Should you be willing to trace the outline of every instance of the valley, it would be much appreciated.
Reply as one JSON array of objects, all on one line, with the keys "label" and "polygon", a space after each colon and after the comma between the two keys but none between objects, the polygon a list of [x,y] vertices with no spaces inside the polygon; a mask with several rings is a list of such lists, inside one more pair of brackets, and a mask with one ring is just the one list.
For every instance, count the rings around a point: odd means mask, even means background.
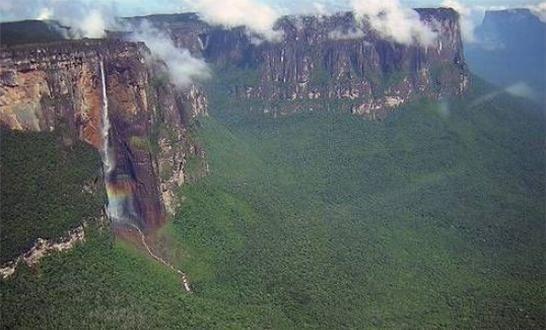
[{"label": "valley", "polygon": [[[541,82],[519,68],[527,63],[499,64],[498,57],[513,62],[517,55],[486,49],[487,44],[464,44],[464,14],[449,8],[403,9],[397,1],[387,1],[377,14],[364,5],[333,14],[278,15],[267,27],[264,11],[257,30],[253,16],[243,15],[244,26],[202,12],[109,18],[89,37],[77,22],[67,26],[65,18],[0,23],[0,328],[264,328],[268,329],[345,328],[545,329],[544,232],[546,182],[544,105],[538,97]],[[525,33],[528,19],[537,30],[544,27],[534,10],[488,12],[477,34],[484,40],[505,37],[516,46],[520,38],[487,29],[501,21],[525,18],[518,33]],[[518,88],[528,84],[538,92],[530,97]],[[236,10],[240,2],[226,1]]]},{"label": "valley", "polygon": [[[153,328],[179,323],[216,327],[314,327],[335,325],[381,327],[479,327],[516,326],[541,327],[544,284],[539,276],[543,247],[541,229],[544,212],[540,196],[544,193],[543,152],[540,145],[544,128],[538,112],[533,112],[526,101],[503,94],[477,107],[456,99],[450,100],[448,113],[439,102],[420,102],[404,108],[384,121],[370,121],[335,111],[308,113],[281,118],[221,107],[222,103],[211,102],[210,117],[203,120],[199,138],[208,151],[211,175],[185,186],[178,194],[184,201],[176,216],[157,235],[170,242],[168,252],[155,248],[190,276],[194,295],[186,295],[175,272],[149,259],[146,254],[102,231],[91,232],[89,242],[70,253],[45,259],[37,277],[27,271],[19,272],[13,281],[2,284],[3,315],[9,315],[8,324],[33,325],[47,315],[52,325],[71,325],[75,317],[88,326],[146,324]],[[47,289],[49,298],[34,302],[32,310],[12,314],[12,308],[21,308],[25,298]],[[70,287],[81,295],[67,299],[62,293],[73,277],[80,279]],[[81,300],[96,302],[91,309],[74,303]],[[486,92],[476,91],[469,101]],[[52,268],[61,268],[61,272],[47,272]]]}]

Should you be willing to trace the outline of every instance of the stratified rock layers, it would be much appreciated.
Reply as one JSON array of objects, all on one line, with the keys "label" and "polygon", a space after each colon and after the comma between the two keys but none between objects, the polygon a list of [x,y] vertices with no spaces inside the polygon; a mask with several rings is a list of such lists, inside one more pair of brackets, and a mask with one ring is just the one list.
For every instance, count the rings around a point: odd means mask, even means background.
[{"label": "stratified rock layers", "polygon": [[[132,201],[123,212],[127,220],[145,230],[155,228],[162,224],[165,218],[165,207],[162,197],[158,163],[169,162],[161,159],[172,157],[179,162],[164,174],[164,181],[173,181],[172,177],[183,177],[186,153],[194,147],[188,144],[185,118],[206,112],[206,99],[197,86],[191,86],[187,91],[179,92],[169,83],[155,84],[155,65],[148,64],[149,50],[141,43],[130,43],[117,40],[86,40],[55,43],[40,46],[32,45],[4,49],[0,50],[0,123],[12,129],[42,131],[62,130],[64,134],[86,141],[100,150],[103,146],[102,125],[103,100],[99,62],[103,61],[111,127],[109,142],[114,154],[114,167],[107,188],[112,196],[125,196]],[[175,158],[172,151],[154,147],[166,134],[175,132],[179,144]],[[176,188],[177,184],[166,185],[165,190]]]},{"label": "stratified rock layers", "polygon": [[458,15],[452,8],[417,9],[422,22],[436,32],[437,38],[432,44],[426,46],[415,43],[410,45],[400,44],[384,38],[364,20],[359,20],[351,13],[342,13],[331,16],[313,16],[283,17],[276,23],[276,28],[284,33],[283,41],[255,43],[244,27],[228,29],[203,23],[196,15],[184,14],[173,17],[155,16],[148,18],[155,26],[166,31],[178,46],[189,49],[195,56],[200,56],[219,67],[234,67],[248,70],[255,73],[243,80],[234,82],[231,93],[240,99],[257,100],[274,111],[289,112],[293,110],[335,102],[338,107],[347,108],[355,113],[373,117],[386,115],[388,110],[421,97],[439,98],[462,94],[468,87],[468,73],[465,63]]},{"label": "stratified rock layers", "polygon": [[[144,230],[160,227],[167,214],[172,214],[177,207],[174,192],[186,179],[185,163],[191,154],[204,158],[204,149],[192,144],[187,131],[190,122],[197,116],[206,112],[207,100],[201,89],[195,84],[180,92],[164,77],[164,64],[152,60],[149,51],[143,43],[124,42],[116,39],[104,40],[84,40],[0,48],[0,123],[12,129],[39,131],[61,130],[72,137],[81,139],[100,149],[104,146],[102,127],[103,101],[100,62],[104,65],[106,92],[109,108],[109,145],[114,154],[114,167],[108,177],[107,188],[113,199],[122,201],[123,209],[120,217]],[[193,14],[176,15],[164,21],[161,15],[151,18],[153,24],[169,34],[177,46],[189,49],[193,55],[204,59],[218,68],[236,68],[250,71],[249,79],[238,79],[229,86],[232,97],[241,100],[248,100],[267,111],[287,113],[304,109],[326,107],[335,101],[335,107],[373,118],[384,117],[392,109],[421,97],[440,98],[464,93],[468,86],[468,73],[464,60],[458,14],[450,9],[417,9],[423,22],[436,32],[437,37],[431,45],[399,44],[381,36],[364,21],[357,20],[352,13],[342,13],[327,17],[282,17],[275,26],[284,33],[281,42],[255,42],[244,27],[226,28],[206,24]]]}]

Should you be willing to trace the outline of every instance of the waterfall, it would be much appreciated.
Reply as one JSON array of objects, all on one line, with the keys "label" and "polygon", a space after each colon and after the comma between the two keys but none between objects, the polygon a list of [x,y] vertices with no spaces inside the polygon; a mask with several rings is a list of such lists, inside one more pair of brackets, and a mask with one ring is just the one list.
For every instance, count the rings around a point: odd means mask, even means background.
[{"label": "waterfall", "polygon": [[139,216],[135,209],[134,190],[134,179],[128,172],[123,163],[117,164],[116,154],[110,139],[110,133],[111,125],[109,115],[109,109],[106,79],[103,60],[100,60],[100,69],[102,93],[102,126],[101,133],[103,141],[100,152],[102,159],[104,171],[104,178],[108,202],[106,209],[108,218],[116,225],[133,225],[139,222]]},{"label": "waterfall", "polygon": [[100,64],[101,83],[102,91],[102,128],[101,133],[103,141],[102,147],[100,152],[102,157],[104,171],[105,181],[108,203],[106,208],[108,217],[114,222],[120,222],[123,218],[123,199],[119,197],[112,179],[113,175],[113,171],[115,166],[114,162],[115,160],[110,143],[109,135],[110,128],[111,128],[109,116],[108,101],[104,64],[101,59]]},{"label": "waterfall", "polygon": [[110,124],[108,110],[108,100],[106,90],[106,82],[104,70],[104,65],[102,59],[100,62],[101,83],[102,91],[102,132],[101,130],[103,141],[102,150],[101,150],[103,157],[103,162],[105,173],[108,180],[108,177],[111,173],[113,169],[113,164],[112,160],[111,149],[109,145],[109,136]]}]

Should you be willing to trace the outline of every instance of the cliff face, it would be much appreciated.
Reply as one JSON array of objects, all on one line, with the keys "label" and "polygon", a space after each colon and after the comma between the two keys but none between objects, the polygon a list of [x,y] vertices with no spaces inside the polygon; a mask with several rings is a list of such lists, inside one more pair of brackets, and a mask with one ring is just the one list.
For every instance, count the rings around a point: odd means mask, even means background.
[{"label": "cliff face", "polygon": [[364,28],[364,38],[333,39],[332,31],[350,31],[357,28],[352,14],[334,16],[323,21],[312,17],[299,20],[287,19],[279,22],[286,36],[284,44],[279,45],[273,44],[258,50],[258,55],[265,64],[259,67],[260,79],[257,86],[241,86],[236,92],[246,97],[272,100],[320,99],[348,100],[353,112],[374,116],[390,108],[395,107],[417,97],[427,96],[438,97],[464,92],[466,77],[459,28],[456,14],[444,16],[436,16],[444,12],[422,12],[422,19],[439,32],[436,44],[428,48],[396,44],[379,37],[372,29]]},{"label": "cliff face", "polygon": [[[102,117],[104,111],[100,63],[103,62],[110,128],[108,142],[112,151],[113,169],[106,181],[110,205],[117,207],[115,223],[132,222],[144,229],[157,228],[165,219],[165,209],[163,200],[182,180],[172,180],[184,176],[184,166],[188,152],[194,149],[188,142],[186,127],[191,118],[206,111],[206,100],[202,92],[195,86],[184,92],[178,92],[169,82],[159,83],[160,64],[152,64],[145,44],[114,41],[85,40],[79,41],[53,43],[41,46],[32,45],[1,49],[0,54],[0,123],[12,129],[35,131],[50,131],[61,128],[70,138],[84,140],[103,152],[104,146],[103,122]],[[172,165],[160,180],[159,172],[167,164]],[[175,152],[166,149],[174,143],[181,143]],[[176,136],[162,143],[166,136]]]},{"label": "cliff face", "polygon": [[[201,89],[194,85],[182,92],[177,91],[166,77],[164,64],[151,59],[150,53],[144,44],[110,40],[61,41],[44,45],[24,45],[0,49],[0,123],[13,129],[37,131],[63,130],[71,138],[86,141],[106,154],[104,149],[112,150],[114,167],[106,176],[110,205],[115,208],[115,216],[121,223],[129,221],[144,229],[157,227],[163,222],[166,213],[172,213],[176,207],[173,190],[187,179],[185,164],[190,156],[204,157],[204,151],[191,142],[187,129],[196,116],[206,113],[207,101]],[[284,113],[310,108],[324,108],[336,101],[336,107],[373,118],[385,116],[391,109],[419,97],[439,98],[465,92],[468,83],[457,13],[449,9],[419,9],[420,19],[437,32],[438,38],[430,46],[405,45],[386,40],[364,22],[358,22],[350,12],[327,17],[283,17],[277,23],[276,29],[283,30],[284,38],[279,42],[258,42],[242,27],[228,29],[207,24],[192,14],[147,17],[153,25],[168,32],[177,46],[189,49],[194,56],[202,57],[221,72],[233,69],[249,73],[229,85],[231,96],[272,111]],[[104,99],[108,101],[110,129],[106,135],[104,131]],[[129,22],[137,22],[143,18],[132,18]],[[109,148],[104,147],[107,134]]]},{"label": "cliff face", "polygon": [[428,47],[398,44],[381,37],[365,22],[358,22],[352,13],[345,13],[327,17],[284,17],[277,22],[276,29],[284,31],[284,39],[277,43],[267,42],[255,43],[243,27],[229,29],[207,25],[192,15],[148,18],[157,26],[168,31],[178,47],[188,48],[195,54],[220,67],[231,66],[256,72],[256,74],[233,85],[232,92],[238,98],[264,101],[275,108],[274,103],[282,103],[281,111],[298,110],[303,104],[321,107],[327,101],[344,100],[341,105],[349,108],[352,112],[373,117],[385,115],[388,110],[415,98],[424,96],[434,98],[462,94],[468,87],[468,74],[464,60],[458,13],[450,9],[441,8],[437,9],[417,9],[422,21],[437,32],[438,37],[434,43]]}]

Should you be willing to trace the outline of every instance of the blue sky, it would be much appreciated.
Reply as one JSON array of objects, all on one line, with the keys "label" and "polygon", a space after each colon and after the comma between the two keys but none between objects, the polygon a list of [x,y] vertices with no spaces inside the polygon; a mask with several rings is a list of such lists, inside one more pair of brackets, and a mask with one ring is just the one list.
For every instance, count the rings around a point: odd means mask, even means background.
[{"label": "blue sky", "polygon": [[[141,15],[155,13],[168,13],[188,11],[190,7],[186,4],[192,0],[0,0],[0,21],[23,19],[36,18],[38,10],[49,3],[74,5],[79,1],[87,4],[91,6],[98,5],[106,5],[115,15],[126,16]],[[342,10],[348,8],[348,0],[257,0],[256,1],[268,4],[284,13],[288,12],[292,13],[299,12],[308,8],[312,8],[313,3],[320,3],[327,4],[332,8]],[[527,5],[540,3],[542,0],[457,0],[466,5],[487,7],[492,6],[506,6],[510,7]],[[436,7],[441,5],[442,0],[400,0],[403,4],[413,7]]]},{"label": "blue sky", "polygon": [[[124,13],[131,15],[143,13],[162,13],[183,11],[185,8],[184,1],[178,0],[97,0],[95,2],[116,3],[118,9]],[[273,6],[290,9],[298,8],[304,8],[307,6],[311,6],[313,2],[317,2],[328,3],[335,7],[344,8],[346,5],[346,1],[336,0],[325,0],[321,1],[313,0],[261,0],[261,2],[269,4]],[[459,2],[466,5],[493,6],[508,6],[508,7],[529,5],[530,4],[537,4],[541,2],[540,0],[459,0]],[[424,6],[436,7],[441,5],[442,0],[401,0],[402,3],[412,7],[426,7]]]}]

